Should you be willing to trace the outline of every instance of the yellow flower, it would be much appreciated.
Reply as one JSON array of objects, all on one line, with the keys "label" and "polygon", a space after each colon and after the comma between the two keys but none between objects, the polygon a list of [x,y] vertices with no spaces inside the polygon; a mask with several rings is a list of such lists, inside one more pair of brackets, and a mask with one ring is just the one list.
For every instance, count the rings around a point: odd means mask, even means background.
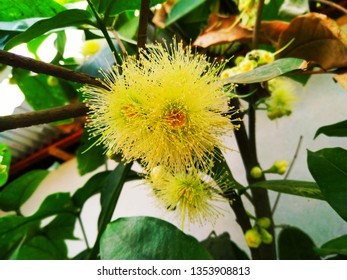
[{"label": "yellow flower", "polygon": [[278,118],[291,115],[293,108],[294,103],[297,98],[296,98],[294,94],[293,85],[289,79],[284,78],[276,78],[269,81],[269,88],[271,95],[266,102],[267,108],[267,113],[268,117],[272,120]]},{"label": "yellow flower", "polygon": [[215,203],[219,201],[227,201],[227,199],[223,197],[221,187],[225,191],[227,189],[221,180],[218,187],[218,182],[215,182],[207,176],[200,173],[195,169],[187,171],[181,171],[175,172],[169,171],[161,166],[157,166],[152,171],[148,179],[156,197],[159,198],[161,204],[169,210],[175,210],[180,216],[182,220],[182,227],[183,229],[186,218],[192,223],[198,223],[202,224],[205,221],[213,223],[222,213],[222,211]]},{"label": "yellow flower", "polygon": [[219,81],[218,73],[220,66],[207,61],[205,56],[194,53],[190,46],[184,50],[181,43],[168,46],[163,46],[157,43],[142,51],[138,60],[133,57],[128,58],[121,66],[117,65],[108,73],[103,72],[105,85],[109,90],[87,85],[83,88],[87,105],[90,109],[89,120],[87,126],[94,136],[101,135],[100,143],[104,144],[110,154],[122,153],[125,160],[140,160],[147,170],[152,170],[155,166],[160,165],[175,170],[179,170],[196,165],[208,170],[208,159],[213,153],[215,147],[223,147],[221,137],[233,128],[227,116],[221,114],[227,110],[227,98]]}]

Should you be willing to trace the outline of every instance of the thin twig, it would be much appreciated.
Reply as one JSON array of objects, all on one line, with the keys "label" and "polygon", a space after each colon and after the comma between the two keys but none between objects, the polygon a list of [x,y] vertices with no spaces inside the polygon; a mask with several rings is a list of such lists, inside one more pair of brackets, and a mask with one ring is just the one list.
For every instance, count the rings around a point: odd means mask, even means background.
[{"label": "thin twig", "polygon": [[88,109],[84,103],[76,103],[44,110],[30,112],[19,114],[17,114],[0,117],[0,132],[6,130],[42,124],[61,120],[71,118],[84,116],[88,113]]},{"label": "thin twig", "polygon": [[124,59],[126,59],[128,55],[127,51],[123,43],[119,37],[117,32],[114,30],[113,26],[111,27],[109,27],[109,29],[112,33],[118,44],[122,52]]},{"label": "thin twig", "polygon": [[53,76],[77,83],[94,85],[99,87],[106,88],[106,87],[101,81],[96,78],[83,73],[68,69],[48,63],[43,62],[30,58],[19,55],[6,51],[0,50],[0,63],[2,63],[13,67],[17,67],[32,71],[36,73],[40,73]]},{"label": "thin twig", "polygon": [[137,60],[139,57],[139,53],[141,49],[145,48],[145,46],[147,38],[147,28],[149,15],[150,9],[150,0],[141,0],[141,4],[139,20],[139,29],[138,33],[137,50]]},{"label": "thin twig", "polygon": [[331,1],[325,0],[309,0],[312,2],[316,2],[324,4],[332,7],[346,14],[347,14],[347,9],[340,5]]},{"label": "thin twig", "polygon": [[[284,178],[285,181],[289,176],[293,167],[294,164],[297,158],[301,145],[303,137],[304,136],[300,136],[297,146],[297,147],[292,160],[288,168],[288,170]],[[281,193],[278,193],[278,194],[275,201],[271,213],[272,211],[272,215],[273,215],[276,209],[281,196]]]}]

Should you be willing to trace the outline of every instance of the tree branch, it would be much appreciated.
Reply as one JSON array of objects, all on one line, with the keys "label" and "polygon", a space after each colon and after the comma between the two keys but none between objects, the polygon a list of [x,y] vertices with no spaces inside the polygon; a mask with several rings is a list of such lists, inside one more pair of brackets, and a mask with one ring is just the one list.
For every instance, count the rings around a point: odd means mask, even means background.
[{"label": "tree branch", "polygon": [[340,5],[331,1],[325,0],[309,0],[312,2],[318,2],[324,4],[328,6],[330,6],[344,13],[345,14],[347,14],[347,9]]},{"label": "tree branch", "polygon": [[140,49],[144,48],[146,43],[147,37],[147,28],[149,15],[150,9],[150,0],[141,0],[141,4],[139,22],[138,40],[137,43],[137,60],[139,57],[139,53]]},{"label": "tree branch", "polygon": [[6,116],[0,117],[0,132],[6,130],[37,125],[61,120],[70,118],[79,117],[86,115],[89,110],[84,103],[76,103],[44,110],[30,112],[21,114],[17,114]]},{"label": "tree branch", "polygon": [[32,71],[36,73],[40,73],[53,76],[64,79],[70,81],[82,84],[88,84],[93,85],[107,89],[107,88],[101,81],[96,78],[83,73],[68,69],[48,63],[43,62],[30,58],[19,55],[6,51],[0,50],[0,63],[2,63],[13,67],[17,67]]},{"label": "tree branch", "polygon": [[257,12],[256,16],[256,20],[255,25],[253,31],[253,36],[252,41],[253,49],[257,49],[258,45],[260,29],[261,25],[261,17],[264,5],[264,0],[258,0]]}]

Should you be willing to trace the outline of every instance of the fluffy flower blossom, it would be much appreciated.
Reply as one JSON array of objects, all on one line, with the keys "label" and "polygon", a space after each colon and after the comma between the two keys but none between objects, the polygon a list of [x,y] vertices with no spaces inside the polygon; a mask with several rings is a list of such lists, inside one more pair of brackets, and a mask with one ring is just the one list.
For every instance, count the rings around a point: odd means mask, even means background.
[{"label": "fluffy flower blossom", "polygon": [[[222,211],[216,204],[217,201],[228,201],[223,196],[221,188],[225,185],[221,182],[218,183],[214,181],[207,176],[200,173],[195,169],[187,171],[171,172],[160,166],[156,166],[151,173],[149,177],[150,184],[156,197],[159,198],[161,204],[169,210],[175,210],[180,215],[182,222],[182,227],[183,229],[186,218],[192,223],[214,222],[218,216],[222,215]],[[225,186],[225,191],[227,190]]]},{"label": "fluffy flower blossom", "polygon": [[181,42],[168,46],[163,46],[157,43],[142,51],[138,60],[130,57],[121,65],[116,65],[107,73],[103,72],[105,89],[87,85],[83,89],[87,105],[90,109],[89,120],[87,127],[93,136],[101,136],[98,144],[102,143],[106,146],[108,154],[121,153],[126,161],[140,160],[147,170],[151,170],[158,165],[174,170],[181,170],[188,167],[197,166],[208,169],[208,159],[212,154],[215,147],[222,147],[221,136],[234,127],[228,118],[221,113],[228,110],[226,96],[222,86],[219,82],[218,72],[220,68],[217,64],[208,62],[205,56],[194,53],[190,46],[184,50]]}]

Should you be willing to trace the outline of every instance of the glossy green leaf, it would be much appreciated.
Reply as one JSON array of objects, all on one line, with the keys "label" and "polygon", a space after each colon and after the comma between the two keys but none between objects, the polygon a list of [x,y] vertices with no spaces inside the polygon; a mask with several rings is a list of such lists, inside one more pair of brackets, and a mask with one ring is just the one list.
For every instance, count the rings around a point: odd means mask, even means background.
[{"label": "glossy green leaf", "polygon": [[98,193],[100,193],[105,180],[106,180],[109,175],[110,175],[111,171],[105,171],[96,174],[89,179],[84,185],[84,186],[78,189],[74,194],[72,198],[74,202],[74,203],[77,207],[82,208],[84,204],[89,198]]},{"label": "glossy green leaf", "polygon": [[77,216],[73,214],[67,213],[57,215],[49,224],[42,228],[42,230],[46,236],[53,240],[57,240],[60,239],[62,240],[67,239],[74,240],[78,239],[74,236],[75,225],[77,220]]},{"label": "glossy green leaf", "polygon": [[251,71],[235,75],[220,81],[224,84],[231,83],[244,84],[257,83],[267,81],[289,72],[296,70],[301,70],[305,69],[307,64],[305,60],[296,58],[282,58],[275,61],[269,64],[258,67]]},{"label": "glossy green leaf", "polygon": [[317,183],[311,182],[291,180],[270,180],[266,181],[258,182],[249,187],[259,187],[278,192],[305,197],[324,200],[325,199],[320,190]]},{"label": "glossy green leaf", "polygon": [[271,0],[271,3],[264,5],[262,15],[262,20],[270,21],[271,20],[284,20],[284,19],[279,17],[279,11],[281,7],[285,0]]},{"label": "glossy green leaf", "polygon": [[[0,143],[0,187],[1,187],[7,182],[9,174],[10,165],[12,156],[11,155],[11,150],[6,144],[2,143]],[[1,191],[0,193],[0,210],[1,208]]]},{"label": "glossy green leaf", "polygon": [[35,23],[24,32],[14,37],[7,42],[5,49],[8,50],[14,47],[19,44],[28,42],[33,39],[44,34],[49,31],[55,30],[61,28],[72,26],[77,26],[83,24],[90,24],[91,14],[85,10],[75,9],[63,11],[54,16],[50,18],[41,20]]},{"label": "glossy green leaf", "polygon": [[20,0],[0,0],[0,21],[12,21],[29,18],[51,17],[60,12],[66,9],[53,0],[24,0],[26,1]]},{"label": "glossy green leaf", "polygon": [[321,127],[318,129],[314,137],[314,139],[320,135],[321,134],[323,134],[327,136],[340,137],[347,137],[347,120],[345,120],[337,123]]},{"label": "glossy green leaf", "polygon": [[81,144],[77,150],[76,156],[77,158],[77,166],[80,176],[95,170],[106,162],[105,150],[102,145],[97,145],[98,138],[95,137],[91,139],[87,130],[85,130],[82,136],[81,140]]},{"label": "glossy green leaf", "polygon": [[319,255],[324,256],[335,255],[333,254],[343,255],[347,256],[347,235],[344,235],[337,238],[331,240],[322,245],[320,248],[316,248],[316,251]]},{"label": "glossy green leaf", "polygon": [[35,110],[39,110],[51,108],[65,105],[69,100],[65,93],[64,89],[58,84],[53,86],[49,85],[49,76],[41,74],[35,75],[30,75],[31,72],[17,68],[12,71],[14,79],[16,80],[17,84],[25,96],[26,100],[31,107]]},{"label": "glossy green leaf", "polygon": [[129,218],[120,218],[108,225],[101,239],[100,248],[100,255],[102,260],[114,260],[118,259],[127,260],[195,260],[211,259],[210,255],[204,247],[193,237],[185,234],[175,226],[165,221],[151,217],[131,217]]},{"label": "glossy green leaf", "polygon": [[99,217],[98,224],[99,231],[104,231],[108,223],[110,222],[119,197],[123,186],[126,180],[127,176],[131,169],[132,163],[126,164],[121,162],[117,166],[109,175],[103,184],[101,194],[100,200],[102,209]]},{"label": "glossy green leaf", "polygon": [[347,222],[347,150],[340,148],[327,148],[314,152],[308,151],[308,157],[307,159],[309,170],[319,187],[326,200],[335,211]]},{"label": "glossy green leaf", "polygon": [[22,245],[19,250],[16,257],[17,260],[62,260],[67,259],[67,252],[68,252],[66,244],[63,240],[53,240],[46,236],[42,235],[37,235],[32,238],[27,242]]},{"label": "glossy green leaf", "polygon": [[98,235],[96,239],[95,243],[89,257],[92,259],[96,258],[99,252],[99,247],[101,236],[110,222],[118,201],[121,192],[124,184],[126,180],[127,176],[131,169],[132,163],[124,164],[121,161],[117,166],[108,176],[103,182],[100,200],[102,209],[98,220]]},{"label": "glossy green leaf", "polygon": [[39,227],[40,220],[30,220],[26,217],[13,215],[6,216],[0,217],[0,259],[5,259],[9,258],[13,255],[17,255],[17,247],[21,245],[26,235],[30,234],[32,232],[36,231]]},{"label": "glossy green leaf", "polygon": [[[139,10],[141,5],[141,0],[116,0],[118,1],[110,0],[106,0],[100,1],[96,0],[92,0],[93,3],[99,13],[103,14],[108,13],[109,16],[112,16],[117,15],[123,12],[131,10]],[[158,4],[160,4],[166,1],[167,0],[151,0],[150,2],[150,6],[152,7]]]},{"label": "glossy green leaf", "polygon": [[31,216],[26,217],[22,216],[16,216],[12,215],[0,217],[0,259],[8,256],[12,252],[25,236],[31,236],[33,233],[38,231],[41,220],[54,215],[57,215],[66,213],[71,214],[75,213],[77,209],[74,206],[70,197],[69,193],[54,193],[56,194],[49,195],[42,203],[38,210]]},{"label": "glossy green leaf", "polygon": [[168,26],[189,13],[204,3],[207,0],[192,0],[190,1],[178,1],[174,6],[168,15],[167,19],[166,20],[165,25]]},{"label": "glossy green leaf", "polygon": [[278,240],[278,245],[279,259],[284,260],[316,260],[320,259],[320,258],[314,249],[315,246],[312,240],[306,233],[299,229],[294,227],[289,227],[284,229],[279,233]]},{"label": "glossy green leaf", "polygon": [[248,260],[249,258],[246,253],[239,248],[233,241],[231,241],[229,233],[225,232],[217,236],[214,232],[209,235],[209,237],[201,242],[201,243],[208,251],[215,260]]},{"label": "glossy green leaf", "polygon": [[35,191],[42,181],[50,172],[46,170],[34,170],[25,174],[8,184],[4,190],[0,194],[0,209],[4,211],[18,211],[20,208]]},{"label": "glossy green leaf", "polygon": [[39,60],[39,55],[38,57],[37,52],[42,43],[48,38],[50,34],[45,34],[47,35],[43,35],[36,38],[27,43],[27,47],[30,52],[35,56],[35,59]]}]

